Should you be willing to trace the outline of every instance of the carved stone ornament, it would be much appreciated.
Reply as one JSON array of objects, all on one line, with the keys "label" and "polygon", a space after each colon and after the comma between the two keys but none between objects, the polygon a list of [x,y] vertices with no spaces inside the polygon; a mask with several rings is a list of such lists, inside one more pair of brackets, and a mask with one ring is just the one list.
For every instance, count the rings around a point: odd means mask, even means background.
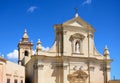
[{"label": "carved stone ornament", "polygon": [[39,64],[35,63],[33,67],[35,68],[33,69],[38,69],[42,70],[44,66],[43,64]]},{"label": "carved stone ornament", "polygon": [[93,38],[93,34],[88,34],[88,36],[86,37]]},{"label": "carved stone ornament", "polygon": [[70,40],[71,41],[75,39],[81,39],[82,40],[86,37],[84,35],[77,33],[73,35],[71,35]]},{"label": "carved stone ornament", "polygon": [[86,80],[88,76],[85,72],[81,70],[78,70],[72,74],[69,74],[67,77],[70,82],[71,83],[85,83]]},{"label": "carved stone ornament", "polygon": [[40,64],[38,65],[38,69],[43,70],[44,65]]}]

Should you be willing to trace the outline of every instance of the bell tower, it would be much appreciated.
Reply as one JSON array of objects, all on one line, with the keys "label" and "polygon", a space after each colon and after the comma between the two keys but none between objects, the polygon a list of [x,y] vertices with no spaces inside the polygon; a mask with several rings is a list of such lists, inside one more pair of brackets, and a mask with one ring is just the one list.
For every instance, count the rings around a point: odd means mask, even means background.
[{"label": "bell tower", "polygon": [[25,30],[21,41],[18,43],[18,64],[20,65],[24,65],[31,59],[32,51],[33,43],[31,42],[29,42],[29,38],[27,34],[27,31]]}]

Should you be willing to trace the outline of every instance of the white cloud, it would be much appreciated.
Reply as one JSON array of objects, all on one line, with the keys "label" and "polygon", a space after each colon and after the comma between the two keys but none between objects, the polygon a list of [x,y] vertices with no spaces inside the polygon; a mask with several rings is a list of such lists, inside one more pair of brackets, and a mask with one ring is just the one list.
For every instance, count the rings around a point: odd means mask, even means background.
[{"label": "white cloud", "polygon": [[3,54],[0,56],[4,58],[4,55]]},{"label": "white cloud", "polygon": [[85,0],[83,3],[83,5],[87,4],[91,4],[92,2],[92,0]]},{"label": "white cloud", "polygon": [[47,47],[43,47],[42,45],[42,49],[43,51],[47,51],[51,48]]},{"label": "white cloud", "polygon": [[32,54],[33,56],[36,52],[36,50],[32,50]]},{"label": "white cloud", "polygon": [[[13,52],[8,53],[7,56],[8,59],[18,59],[18,50],[14,49],[16,50],[13,50]],[[43,47],[42,45],[42,49],[43,51],[47,51],[51,48],[47,47]],[[36,51],[37,50],[32,50],[32,55],[34,55]],[[4,55],[1,56],[4,57]]]},{"label": "white cloud", "polygon": [[0,57],[4,58],[4,55],[0,53]]},{"label": "white cloud", "polygon": [[36,6],[32,6],[28,8],[27,12],[32,13],[38,8]]},{"label": "white cloud", "polygon": [[8,59],[18,59],[18,50],[14,50],[14,51],[7,54]]},{"label": "white cloud", "polygon": [[[51,48],[47,47],[43,47],[42,45],[42,51],[47,51]],[[32,50],[32,54],[33,56],[36,52],[36,50]]]}]

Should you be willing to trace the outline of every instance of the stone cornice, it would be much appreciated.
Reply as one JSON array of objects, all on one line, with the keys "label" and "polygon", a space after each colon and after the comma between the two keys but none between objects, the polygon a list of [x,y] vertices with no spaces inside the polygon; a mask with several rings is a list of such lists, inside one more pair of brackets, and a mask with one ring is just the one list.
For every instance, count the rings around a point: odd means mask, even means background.
[{"label": "stone cornice", "polygon": [[[88,60],[91,62],[92,61],[97,61],[102,63],[103,61],[104,63],[104,59],[98,59],[94,57],[84,57],[70,56],[62,56],[64,57],[58,56],[51,56],[39,55],[36,55],[32,56],[32,59],[36,59],[47,60],[53,60],[51,61],[55,62],[61,59],[64,61],[62,62],[66,61],[70,60],[68,61],[74,61],[75,60],[77,62],[81,60],[89,61]],[[106,61],[109,63],[113,61],[112,59],[107,59]]]},{"label": "stone cornice", "polygon": [[31,42],[19,42],[18,44],[18,48],[20,45],[28,45],[33,46],[33,43]]},{"label": "stone cornice", "polygon": [[6,76],[12,76],[12,74],[8,74],[7,72]]},{"label": "stone cornice", "polygon": [[38,69],[43,70],[44,65],[43,64],[35,63],[33,67],[35,68],[33,69]]}]

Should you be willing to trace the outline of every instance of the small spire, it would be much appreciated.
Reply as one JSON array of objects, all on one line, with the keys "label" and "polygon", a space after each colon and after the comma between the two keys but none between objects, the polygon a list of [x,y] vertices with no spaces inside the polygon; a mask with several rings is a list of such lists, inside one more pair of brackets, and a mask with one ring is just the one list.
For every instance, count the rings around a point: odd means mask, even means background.
[{"label": "small spire", "polygon": [[75,17],[76,17],[80,16],[78,14],[78,8],[76,6],[75,11]]},{"label": "small spire", "polygon": [[104,56],[105,56],[109,55],[109,51],[107,45],[106,45],[104,49]]},{"label": "small spire", "polygon": [[37,49],[38,50],[42,50],[42,48],[41,44],[40,39],[38,39],[37,46],[36,50]]},{"label": "small spire", "polygon": [[24,33],[27,33],[27,30],[25,28]]},{"label": "small spire", "polygon": [[39,38],[37,43],[36,50],[36,54],[39,55],[41,54],[42,48],[41,43]]},{"label": "small spire", "polygon": [[108,50],[107,44],[106,46],[105,44],[105,49]]},{"label": "small spire", "polygon": [[29,36],[28,38],[27,30],[25,28],[24,33],[22,38],[22,42],[28,42]]},{"label": "small spire", "polygon": [[37,44],[37,45],[40,44],[41,44],[41,42],[39,38]]},{"label": "small spire", "polygon": [[23,38],[28,38],[27,31],[25,28]]}]

